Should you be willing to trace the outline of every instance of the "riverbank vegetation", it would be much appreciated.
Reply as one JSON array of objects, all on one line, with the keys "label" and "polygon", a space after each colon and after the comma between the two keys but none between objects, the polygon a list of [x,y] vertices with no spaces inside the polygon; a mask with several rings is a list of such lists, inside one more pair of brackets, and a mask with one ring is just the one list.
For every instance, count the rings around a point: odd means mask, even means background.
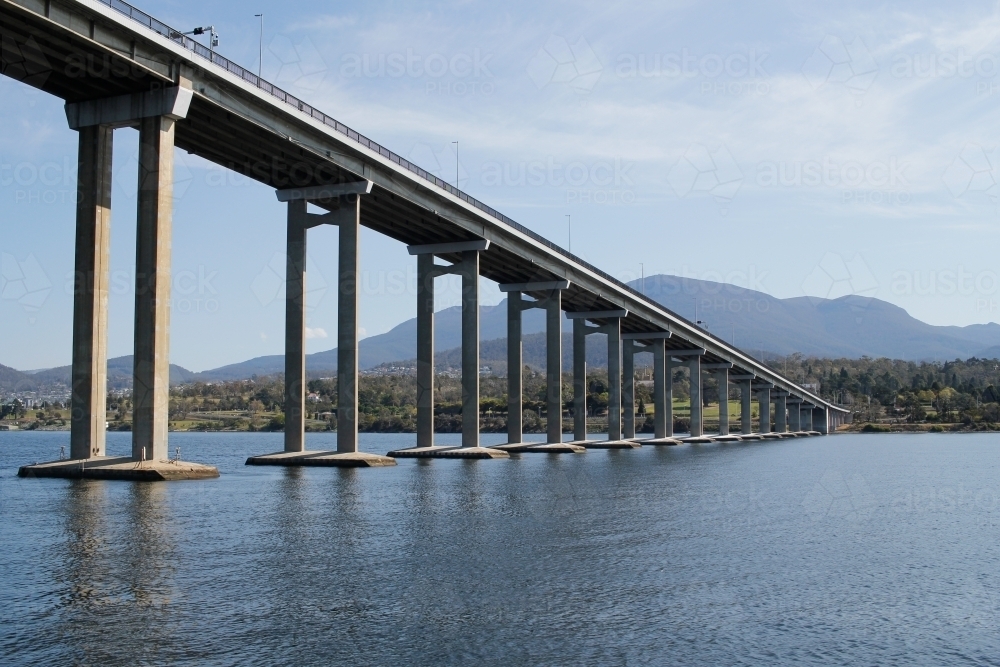
[{"label": "riverbank vegetation", "polygon": [[[1000,360],[972,359],[940,363],[921,363],[884,359],[820,359],[795,356],[768,359],[768,365],[823,398],[851,410],[853,419],[852,429],[873,431],[1000,430]],[[170,426],[173,430],[212,431],[279,431],[284,427],[282,376],[270,376],[247,380],[179,385],[171,389]],[[394,374],[365,374],[359,380],[360,430],[372,432],[414,432],[416,424],[416,378],[409,372]],[[0,407],[0,424],[27,429],[68,429],[69,406],[58,402],[29,408],[14,402]],[[327,378],[308,381],[306,428],[311,431],[336,430],[336,379]],[[481,378],[480,416],[482,432],[505,432],[507,427],[507,377],[490,374]],[[456,373],[444,372],[435,379],[435,422],[438,432],[461,431],[461,383]],[[545,375],[537,369],[524,369],[523,428],[526,433],[543,433],[547,421]],[[600,368],[588,375],[588,429],[595,433],[606,429],[608,393],[607,373]],[[652,432],[652,379],[648,368],[636,370],[636,427],[638,432]],[[686,431],[690,412],[687,370],[681,367],[673,373],[675,431]],[[108,394],[108,430],[130,430],[132,404],[128,392]],[[705,373],[703,395],[706,430],[711,431],[718,421],[719,388],[713,375]],[[562,401],[564,431],[572,431],[572,376],[564,374]],[[731,385],[728,393],[730,418],[735,427],[740,415],[739,389]],[[753,421],[756,429],[758,404],[753,402]]]}]

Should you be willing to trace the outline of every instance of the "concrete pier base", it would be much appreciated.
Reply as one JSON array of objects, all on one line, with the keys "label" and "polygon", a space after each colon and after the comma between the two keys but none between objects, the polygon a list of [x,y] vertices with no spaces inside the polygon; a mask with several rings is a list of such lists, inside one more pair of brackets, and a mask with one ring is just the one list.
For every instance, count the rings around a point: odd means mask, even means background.
[{"label": "concrete pier base", "polygon": [[540,445],[545,443],[541,441],[537,441],[535,442],[510,442],[503,444],[490,446],[490,448],[510,452],[517,452],[533,446]]},{"label": "concrete pier base", "polygon": [[283,451],[270,454],[250,457],[246,460],[246,465],[263,465],[296,467],[298,466],[333,467],[379,467],[396,465],[396,461],[392,457],[362,452],[349,452],[339,453],[335,451],[305,451],[289,452]]},{"label": "concrete pier base", "polygon": [[642,447],[640,443],[629,440],[576,440],[565,444],[581,447],[587,449],[629,449]]},{"label": "concrete pier base", "polygon": [[764,439],[764,435],[757,433],[753,433],[751,434],[745,434],[741,436],[743,440],[751,440],[756,441]]},{"label": "concrete pier base", "polygon": [[542,443],[528,446],[528,447],[519,451],[534,453],[545,453],[549,454],[570,453],[585,453],[587,448],[571,443],[562,442],[558,443]]},{"label": "concrete pier base", "polygon": [[91,479],[141,481],[167,481],[215,478],[220,477],[217,467],[195,463],[171,460],[148,461],[138,462],[129,457],[109,457],[105,456],[85,459],[55,461],[23,466],[18,469],[18,477],[40,477],[74,479]]},{"label": "concrete pier base", "polygon": [[670,437],[654,438],[640,439],[633,440],[638,444],[643,445],[658,445],[673,446],[682,444],[680,439]]},{"label": "concrete pier base", "polygon": [[560,453],[582,453],[587,450],[583,447],[564,442],[553,443],[539,442],[519,442],[492,446],[489,448],[510,452]]},{"label": "concrete pier base", "polygon": [[761,435],[765,439],[781,439],[782,435],[778,433],[771,432]]},{"label": "concrete pier base", "polygon": [[700,435],[702,436],[692,436],[684,438],[680,438],[681,444],[706,444],[714,442],[716,438]]},{"label": "concrete pier base", "polygon": [[725,435],[721,435],[713,436],[713,440],[719,442],[738,442],[744,439],[742,436],[727,434]]},{"label": "concrete pier base", "polygon": [[434,446],[430,447],[416,447],[389,452],[388,456],[396,458],[447,458],[470,459],[490,459],[509,458],[508,451],[487,447]]}]

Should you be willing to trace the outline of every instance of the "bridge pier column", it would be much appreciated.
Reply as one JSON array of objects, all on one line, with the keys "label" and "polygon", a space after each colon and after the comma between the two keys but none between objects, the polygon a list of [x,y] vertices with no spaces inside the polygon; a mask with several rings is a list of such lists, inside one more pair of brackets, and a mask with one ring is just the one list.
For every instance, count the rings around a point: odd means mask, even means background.
[{"label": "bridge pier column", "polygon": [[434,353],[434,328],[435,317],[434,310],[435,288],[434,256],[430,254],[422,254],[417,257],[417,277],[418,281],[417,292],[417,448],[429,448],[434,446],[434,398],[435,376]]},{"label": "bridge pier column", "polygon": [[622,341],[622,397],[623,435],[624,439],[635,439],[635,402],[634,379],[635,372],[634,357],[636,348],[633,340],[626,339]]},{"label": "bridge pier column", "polygon": [[741,400],[741,433],[745,435],[752,435],[752,403],[751,380],[747,379],[740,382]]},{"label": "bridge pier column", "polygon": [[664,409],[665,433],[664,437],[669,438],[674,438],[673,391],[673,378],[674,370],[677,366],[673,358],[668,351],[666,351],[663,365],[664,367]]},{"label": "bridge pier column", "polygon": [[80,127],[79,137],[74,294],[70,459],[86,459],[105,455],[105,430],[106,420],[108,296],[110,257],[110,230],[113,128],[103,125]]},{"label": "bridge pier column", "polygon": [[654,415],[654,439],[667,438],[667,423],[669,409],[667,399],[667,386],[665,354],[665,340],[661,338],[653,341],[652,345],[653,349]]},{"label": "bridge pier column", "polygon": [[359,260],[360,197],[355,197],[353,202],[348,201],[342,202],[338,224],[339,239],[338,250],[338,398],[337,417],[338,421],[337,450],[339,454],[358,453],[358,304]]},{"label": "bridge pier column", "polygon": [[586,345],[587,325],[585,319],[573,319],[573,385],[574,441],[585,441],[587,437],[587,384]]},{"label": "bridge pier column", "polygon": [[305,389],[306,374],[305,367],[305,331],[307,228],[303,222],[306,217],[307,201],[301,198],[287,203],[286,257],[285,310],[284,403],[285,424],[284,429],[284,452],[305,452],[304,421]]},{"label": "bridge pier column", "polygon": [[508,444],[514,444],[521,443],[523,438],[523,356],[522,333],[522,292],[518,290],[507,293],[507,331],[508,375],[507,420]]},{"label": "bridge pier column", "polygon": [[775,400],[775,430],[780,433],[784,433],[787,431],[786,406],[786,399],[787,395],[785,392],[781,391],[776,393]]},{"label": "bridge pier column", "polygon": [[719,397],[719,435],[729,435],[730,427],[729,421],[728,380],[729,374],[728,369],[719,369],[716,373]]},{"label": "bridge pier column", "polygon": [[547,395],[547,444],[562,443],[562,312],[561,289],[553,289],[545,301],[546,319],[546,365]]},{"label": "bridge pier column", "polygon": [[462,253],[461,271],[462,285],[462,447],[479,448],[479,371],[480,352],[479,347],[479,251],[469,250]]},{"label": "bridge pier column", "polygon": [[813,431],[813,411],[812,406],[803,405],[801,414],[802,422],[802,430],[807,431]]},{"label": "bridge pier column", "polygon": [[789,430],[792,432],[797,432],[801,430],[801,405],[799,400],[793,397],[788,397],[786,401],[788,408]]},{"label": "bridge pier column", "polygon": [[620,318],[610,318],[604,328],[607,334],[608,356],[609,399],[608,410],[608,441],[614,442],[622,439],[622,380],[621,345],[621,325]]},{"label": "bridge pier column", "polygon": [[828,413],[826,407],[816,407],[812,412],[812,420],[813,430],[825,435],[829,433],[829,426]]},{"label": "bridge pier column", "polygon": [[139,120],[139,167],[137,209],[135,320],[134,335],[132,455],[133,460],[161,461],[168,459],[169,358],[172,222],[173,158],[175,120],[165,116],[151,116]]},{"label": "bridge pier column", "polygon": [[765,387],[758,390],[758,394],[760,430],[761,433],[771,433],[770,416],[771,409],[770,394],[770,387]]},{"label": "bridge pier column", "polygon": [[703,417],[702,394],[701,361],[699,356],[692,356],[688,362],[690,373],[690,429],[692,437],[699,438],[703,436]]}]

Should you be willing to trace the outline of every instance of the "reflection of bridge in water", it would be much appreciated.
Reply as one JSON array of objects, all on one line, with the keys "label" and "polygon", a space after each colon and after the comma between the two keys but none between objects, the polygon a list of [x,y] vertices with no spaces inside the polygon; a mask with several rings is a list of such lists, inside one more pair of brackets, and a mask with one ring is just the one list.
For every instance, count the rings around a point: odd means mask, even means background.
[{"label": "reflection of bridge in water", "polygon": [[[371,466],[391,465],[395,459],[357,451],[359,227],[365,226],[406,244],[417,263],[417,446],[393,452],[392,456],[499,458],[511,451],[569,452],[635,446],[633,367],[635,353],[653,353],[655,434],[649,445],[826,433],[848,414],[739,350],[445,182],[120,0],[0,0],[3,73],[65,100],[68,125],[80,133],[73,352],[71,461],[23,467],[25,475],[189,477],[218,475],[214,468],[168,460],[168,376],[172,171],[175,146],[275,188],[279,200],[287,203],[287,247],[284,452],[249,458],[255,464]],[[481,448],[479,436],[479,276],[496,281],[508,296],[508,368],[521,368],[521,314],[527,308],[546,310],[548,415],[561,415],[561,313],[573,319],[573,441],[564,444],[560,419],[550,419],[546,444],[522,443],[520,375],[509,376],[508,445]],[[125,459],[105,458],[106,353],[112,146],[115,128],[138,127],[139,147],[132,455]],[[337,451],[311,453],[304,448],[306,230],[325,223],[339,227]],[[462,278],[462,446],[442,447],[434,445],[434,278],[451,273]],[[587,441],[585,337],[596,332],[608,338],[609,386],[608,440]],[[740,434],[731,434],[727,401],[721,401],[719,435],[703,434],[702,372],[714,372],[721,388],[734,382],[741,390]],[[690,368],[691,437],[676,440],[672,431],[671,369],[680,364]],[[751,402],[754,391],[761,407],[758,433],[752,433]],[[323,215],[306,212],[308,202],[326,211]]]}]

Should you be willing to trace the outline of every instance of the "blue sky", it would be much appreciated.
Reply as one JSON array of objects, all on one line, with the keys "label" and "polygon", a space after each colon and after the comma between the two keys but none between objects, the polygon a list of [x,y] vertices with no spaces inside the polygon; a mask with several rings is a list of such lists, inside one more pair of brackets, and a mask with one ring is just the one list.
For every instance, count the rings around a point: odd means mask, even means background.
[{"label": "blue sky", "polygon": [[[567,244],[570,215],[573,251],[624,280],[662,272],[730,282],[783,297],[858,294],[886,299],[933,325],[999,321],[1000,168],[1000,13],[987,2],[931,3],[632,3],[373,3],[177,1],[137,5],[177,28],[215,24],[223,54],[251,69],[258,66],[258,13],[264,11],[263,76],[451,182],[457,175],[462,188],[554,241]],[[270,190],[177,151],[171,360],[197,371],[282,350],[284,211]],[[69,363],[72,303],[65,277],[72,271],[76,137],[67,127],[60,101],[0,77],[0,275],[0,363],[25,370]],[[128,129],[116,132],[110,355],[129,354],[131,349],[137,133]],[[410,281],[416,263],[399,243],[366,232],[362,237],[363,289],[361,320],[365,336],[381,333],[416,313]],[[335,274],[336,230],[310,231],[310,352],[332,348],[336,337],[336,294],[324,286]],[[458,291],[443,288],[439,308],[454,304]],[[484,280],[485,299],[500,301],[496,287]]]}]

